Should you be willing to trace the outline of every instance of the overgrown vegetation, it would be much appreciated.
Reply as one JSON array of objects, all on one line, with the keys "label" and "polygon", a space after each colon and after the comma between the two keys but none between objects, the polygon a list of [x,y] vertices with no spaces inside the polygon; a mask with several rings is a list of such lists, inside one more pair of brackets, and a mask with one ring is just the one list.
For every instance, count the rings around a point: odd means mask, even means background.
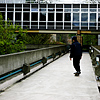
[{"label": "overgrown vegetation", "polygon": [[50,43],[52,39],[51,38],[51,34],[29,34],[28,36],[27,34],[26,42],[27,40],[27,44],[49,44]]},{"label": "overgrown vegetation", "polygon": [[97,41],[98,43],[97,39],[97,35],[93,35],[85,34],[80,35],[83,37],[83,45],[97,45]]},{"label": "overgrown vegetation", "polygon": [[0,14],[0,55],[5,54],[13,53],[23,51],[25,50],[25,45],[28,44],[34,44],[32,45],[37,44],[65,44],[62,42],[57,42],[52,39],[52,35],[50,34],[29,34],[28,35],[27,30],[23,30],[19,25],[13,25],[11,21],[10,22],[9,18],[7,22],[3,20],[3,17],[1,13]]},{"label": "overgrown vegetation", "polygon": [[[11,23],[9,19],[9,22],[4,21],[1,12],[0,14],[0,54],[5,54],[17,52],[22,51],[24,50],[26,41],[25,40],[26,36],[26,32],[23,33],[23,29],[18,25],[16,25],[16,26]],[[15,31],[19,31],[20,32],[15,32]]]}]

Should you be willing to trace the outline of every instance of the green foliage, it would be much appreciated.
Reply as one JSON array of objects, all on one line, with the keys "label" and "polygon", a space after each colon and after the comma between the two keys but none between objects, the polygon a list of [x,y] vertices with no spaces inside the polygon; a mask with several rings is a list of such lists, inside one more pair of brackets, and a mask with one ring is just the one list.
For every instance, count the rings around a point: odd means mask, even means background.
[{"label": "green foliage", "polygon": [[[8,22],[4,21],[1,12],[0,14],[0,55],[3,54],[5,54],[17,52],[24,50],[26,41],[25,42],[26,34],[27,33],[23,33],[23,31],[20,26],[16,25],[16,26],[11,23],[10,21]],[[15,32],[15,31],[19,31],[20,32]],[[17,36],[17,40],[16,38]]]},{"label": "green foliage", "polygon": [[27,40],[26,38],[27,44],[49,44],[51,40],[51,34],[30,34],[28,35],[27,36]]},{"label": "green foliage", "polygon": [[97,36],[95,35],[83,34],[82,33],[83,39],[83,45],[97,45]]},{"label": "green foliage", "polygon": [[73,37],[71,36],[76,36],[76,34],[69,34],[69,38]]}]

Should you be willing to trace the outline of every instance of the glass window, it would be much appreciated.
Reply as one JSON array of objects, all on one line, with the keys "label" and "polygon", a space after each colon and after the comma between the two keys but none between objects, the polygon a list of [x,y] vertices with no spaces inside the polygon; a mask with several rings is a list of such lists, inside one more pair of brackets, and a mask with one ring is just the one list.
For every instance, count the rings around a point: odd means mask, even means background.
[{"label": "glass window", "polygon": [[63,9],[56,9],[56,11],[63,11]]},{"label": "glass window", "polygon": [[29,21],[29,13],[27,12],[25,13],[24,11],[23,16],[23,20],[25,21]]},{"label": "glass window", "polygon": [[31,8],[31,11],[36,12],[38,12],[38,8]]},{"label": "glass window", "polygon": [[54,21],[54,13],[48,13],[48,21]]},{"label": "glass window", "polygon": [[88,21],[88,13],[82,13],[81,16],[81,21]]},{"label": "glass window", "polygon": [[100,8],[99,7],[98,12],[100,12]]},{"label": "glass window", "polygon": [[31,29],[38,29],[38,22],[32,22],[31,25]]},{"label": "glass window", "polygon": [[40,8],[40,11],[46,11],[46,9],[44,8]]},{"label": "glass window", "polygon": [[80,30],[88,30],[88,27],[84,26],[80,28],[82,29]]},{"label": "glass window", "polygon": [[23,29],[28,29],[30,24],[29,22],[23,22]]},{"label": "glass window", "polygon": [[49,8],[48,10],[49,12],[54,11],[56,10],[53,8]]},{"label": "glass window", "polygon": [[84,12],[88,12],[88,9],[83,9],[82,7],[81,11]]},{"label": "glass window", "polygon": [[90,21],[96,21],[96,13],[91,13],[90,16]]},{"label": "glass window", "polygon": [[88,4],[81,4],[81,8],[88,8]]},{"label": "glass window", "polygon": [[90,23],[90,26],[96,26],[96,23]]},{"label": "glass window", "polygon": [[22,4],[15,4],[15,7],[22,7]]},{"label": "glass window", "polygon": [[46,8],[46,4],[40,4],[40,8]]},{"label": "glass window", "polygon": [[25,7],[24,6],[23,11],[30,11],[30,8]]},{"label": "glass window", "polygon": [[38,21],[38,13],[32,13],[31,16],[31,20],[34,21]]},{"label": "glass window", "polygon": [[14,11],[14,8],[13,7],[11,8],[12,7],[7,7],[7,11]]},{"label": "glass window", "polygon": [[84,27],[88,27],[88,23],[81,23],[81,26]]},{"label": "glass window", "polygon": [[64,23],[64,29],[71,29],[71,23]]},{"label": "glass window", "polygon": [[7,4],[7,7],[14,7],[14,4]]},{"label": "glass window", "polygon": [[73,21],[79,21],[79,13],[73,13]]},{"label": "glass window", "polygon": [[96,12],[97,9],[90,9],[90,12]]},{"label": "glass window", "polygon": [[22,8],[15,8],[15,11],[22,11]]},{"label": "glass window", "polygon": [[73,23],[73,27],[74,26],[78,27],[79,25],[79,23]]},{"label": "glass window", "polygon": [[96,30],[96,27],[89,27],[90,30]]},{"label": "glass window", "polygon": [[63,23],[61,22],[56,22],[56,29],[62,29],[63,27]]},{"label": "glass window", "polygon": [[64,8],[71,8],[71,4],[66,4],[65,3]]},{"label": "glass window", "polygon": [[48,8],[55,8],[55,5],[53,4],[48,4]]},{"label": "glass window", "polygon": [[5,8],[1,7],[0,8],[0,12],[3,11],[5,11]]},{"label": "glass window", "polygon": [[98,21],[100,21],[100,13],[98,13]]},{"label": "glass window", "polygon": [[28,22],[23,22],[23,25],[30,25],[30,23]]},{"label": "glass window", "polygon": [[15,11],[22,11],[22,4],[15,4]]},{"label": "glass window", "polygon": [[97,8],[97,4],[90,4],[90,8]]},{"label": "glass window", "polygon": [[98,23],[99,28],[100,27],[100,23]]},{"label": "glass window", "polygon": [[23,4],[23,7],[26,8],[30,8],[30,4]]},{"label": "glass window", "polygon": [[65,13],[65,21],[71,21],[71,13]]},{"label": "glass window", "polygon": [[64,14],[60,13],[56,13],[56,21],[62,21],[63,17],[61,16]]},{"label": "glass window", "polygon": [[13,20],[13,12],[7,12],[7,19],[9,20]]},{"label": "glass window", "polygon": [[38,25],[38,22],[31,22],[31,25]]},{"label": "glass window", "polygon": [[38,8],[38,5],[36,4],[32,4],[31,7],[34,8]]},{"label": "glass window", "polygon": [[48,29],[54,29],[54,22],[48,22]]},{"label": "glass window", "polygon": [[65,12],[71,12],[71,9],[64,9]]},{"label": "glass window", "polygon": [[79,12],[79,9],[73,9],[74,12]]},{"label": "glass window", "polygon": [[15,12],[15,20],[21,20],[21,12]]},{"label": "glass window", "polygon": [[63,5],[61,4],[56,4],[56,8],[63,8]]},{"label": "glass window", "polygon": [[80,8],[80,4],[73,4],[73,8]]},{"label": "glass window", "polygon": [[40,15],[40,21],[46,21],[46,13],[41,12]]},{"label": "glass window", "polygon": [[6,4],[0,4],[0,7],[6,7]]},{"label": "glass window", "polygon": [[56,11],[63,11],[63,9],[56,9]]},{"label": "glass window", "polygon": [[39,29],[46,29],[46,22],[40,22],[39,25]]}]

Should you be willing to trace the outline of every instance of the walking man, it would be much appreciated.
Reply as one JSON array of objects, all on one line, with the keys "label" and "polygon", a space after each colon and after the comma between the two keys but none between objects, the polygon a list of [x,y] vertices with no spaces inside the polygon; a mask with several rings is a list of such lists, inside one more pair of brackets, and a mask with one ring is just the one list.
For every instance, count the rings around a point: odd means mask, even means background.
[{"label": "walking man", "polygon": [[80,65],[80,60],[82,56],[82,51],[81,44],[77,41],[77,37],[75,36],[72,37],[72,42],[73,42],[71,46],[70,57],[70,61],[72,57],[73,59],[73,65],[76,71],[74,74],[77,75],[81,74]]}]

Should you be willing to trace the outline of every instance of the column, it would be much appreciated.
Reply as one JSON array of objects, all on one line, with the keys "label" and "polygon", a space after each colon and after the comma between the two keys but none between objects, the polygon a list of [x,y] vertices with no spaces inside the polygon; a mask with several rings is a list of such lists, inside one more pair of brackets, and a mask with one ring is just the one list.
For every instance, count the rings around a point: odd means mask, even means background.
[{"label": "column", "polygon": [[72,27],[73,23],[73,4],[71,4],[71,30],[73,29],[73,25]]},{"label": "column", "polygon": [[55,3],[55,8],[54,19],[54,29],[56,29],[56,5]]},{"label": "column", "polygon": [[31,2],[30,4],[30,30],[31,28]]},{"label": "column", "polygon": [[96,19],[96,30],[98,30],[98,5],[97,3],[97,8]]},{"label": "column", "polygon": [[7,21],[7,2],[6,4],[6,8],[5,17],[5,21]]},{"label": "column", "polygon": [[14,8],[13,19],[13,25],[15,25],[15,2],[14,4]]},{"label": "column", "polygon": [[64,28],[64,3],[63,5],[63,30]]},{"label": "column", "polygon": [[79,28],[81,31],[81,3],[80,5],[80,11],[79,15],[80,13],[79,17],[80,15],[79,20],[79,26],[80,24]]},{"label": "column", "polygon": [[46,4],[46,29],[48,29],[48,24],[47,26],[48,18],[48,4]]},{"label": "column", "polygon": [[89,27],[90,17],[90,4],[88,4],[88,29],[89,31]]},{"label": "column", "polygon": [[40,10],[40,7],[38,2],[38,30],[39,28],[39,24],[40,12],[39,14]]},{"label": "column", "polygon": [[21,18],[22,16],[21,21],[21,26],[23,29],[23,3],[22,5],[22,13]]}]

